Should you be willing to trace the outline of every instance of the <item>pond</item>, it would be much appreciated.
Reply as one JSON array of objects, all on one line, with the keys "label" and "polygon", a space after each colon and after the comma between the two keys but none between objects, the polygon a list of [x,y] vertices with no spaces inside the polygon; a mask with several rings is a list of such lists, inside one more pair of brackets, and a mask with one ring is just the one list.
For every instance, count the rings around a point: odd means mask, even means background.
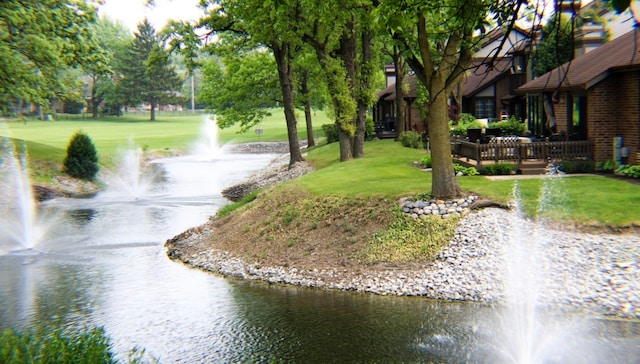
[{"label": "pond", "polygon": [[[337,291],[291,287],[223,278],[192,269],[168,259],[163,245],[166,240],[190,227],[202,224],[222,206],[228,203],[220,194],[223,188],[243,180],[254,171],[267,165],[274,156],[266,154],[227,154],[222,157],[206,160],[183,157],[160,160],[153,162],[154,177],[147,180],[144,188],[127,189],[141,180],[130,179],[88,199],[55,199],[40,205],[38,212],[49,224],[46,238],[28,250],[20,249],[4,235],[0,239],[0,328],[25,328],[53,322],[72,327],[103,326],[111,339],[119,359],[124,359],[133,347],[144,349],[147,359],[156,358],[162,363],[247,362],[269,362],[276,359],[286,362],[449,362],[518,362],[494,338],[499,312],[490,307],[467,303],[441,302],[414,297],[389,297]],[[554,350],[536,358],[533,362],[604,362],[633,363],[640,355],[640,325],[634,322],[588,318],[588,330],[578,344],[568,341],[555,343]]]}]

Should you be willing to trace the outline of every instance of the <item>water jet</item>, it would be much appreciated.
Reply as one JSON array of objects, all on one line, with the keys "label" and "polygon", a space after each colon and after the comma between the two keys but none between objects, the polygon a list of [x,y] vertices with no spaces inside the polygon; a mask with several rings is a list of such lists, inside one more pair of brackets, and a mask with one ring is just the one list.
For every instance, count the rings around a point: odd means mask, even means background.
[{"label": "water jet", "polygon": [[41,243],[52,224],[46,217],[39,214],[29,176],[26,152],[18,154],[14,145],[8,138],[0,138],[0,194],[3,198],[0,202],[0,213],[2,217],[0,224],[0,250],[16,251],[20,250],[25,251],[32,250]]}]

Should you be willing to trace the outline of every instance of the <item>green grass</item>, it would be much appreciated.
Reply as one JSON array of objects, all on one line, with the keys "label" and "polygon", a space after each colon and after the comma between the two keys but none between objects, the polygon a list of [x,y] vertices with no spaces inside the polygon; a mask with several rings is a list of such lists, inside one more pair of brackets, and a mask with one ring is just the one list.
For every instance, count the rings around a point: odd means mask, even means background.
[{"label": "green grass", "polygon": [[[552,218],[586,224],[601,223],[614,226],[640,225],[640,184],[594,175],[551,179],[491,180],[483,176],[458,177],[459,186],[465,191],[475,193],[485,198],[503,202],[513,201],[514,185],[518,184],[518,191],[524,211],[530,217]],[[315,148],[309,152],[307,159],[319,169],[292,182],[315,194],[336,194],[348,196],[369,195],[377,195],[391,198],[408,197],[431,192],[431,174],[413,166],[411,162],[420,160],[426,151],[406,148],[390,140],[367,142],[365,146],[365,158],[339,163],[337,142],[327,145]],[[545,199],[540,198],[544,191]]]},{"label": "green grass", "polygon": [[[13,120],[0,124],[0,136],[8,136],[17,140],[18,149],[22,150],[26,147],[31,164],[38,162],[37,168],[32,168],[32,173],[35,181],[41,182],[59,173],[61,164],[66,154],[66,149],[70,139],[76,131],[81,130],[90,136],[98,152],[99,165],[109,167],[113,165],[120,150],[127,147],[130,140],[145,150],[156,153],[185,152],[196,142],[201,135],[204,121],[207,115],[201,114],[191,114],[157,113],[157,121],[148,121],[148,115],[140,114],[117,117],[106,117],[95,120],[74,115],[61,115],[53,121],[43,121],[32,118]],[[260,124],[244,133],[238,134],[239,128],[235,126],[218,131],[219,144],[264,141],[287,141],[287,129],[282,110],[274,109],[271,116],[266,118]],[[313,112],[315,136],[321,136],[321,124],[331,122],[323,111]],[[306,131],[303,114],[298,112],[299,139],[306,139]],[[262,129],[261,135],[255,132],[256,127]]]},{"label": "green grass", "polygon": [[[37,161],[48,166],[62,163],[70,137],[79,129],[89,134],[97,148],[101,165],[108,165],[119,148],[125,147],[130,137],[139,145],[147,150],[161,151],[168,150],[184,150],[197,140],[205,115],[167,115],[160,113],[157,121],[151,122],[143,115],[95,120],[78,118],[67,120],[45,121],[32,120],[7,122],[9,135],[19,140],[17,144],[26,146],[31,161]],[[315,194],[329,194],[362,196],[371,195],[395,198],[428,193],[431,188],[431,174],[412,166],[413,162],[418,161],[425,155],[425,151],[403,147],[390,140],[366,142],[365,158],[339,163],[338,143],[318,146],[309,151],[307,159],[319,170],[292,182]],[[640,224],[640,185],[624,181],[596,176],[562,178],[561,186],[556,188],[556,202],[550,205],[553,209],[546,208],[544,216],[586,223],[598,222],[616,226]],[[287,141],[284,117],[281,110],[274,110],[272,116],[267,118],[257,127],[263,130],[262,134],[255,134],[255,128],[243,134],[237,134],[238,127],[218,131],[220,142]],[[504,202],[511,201],[515,180],[490,180],[484,176],[458,177],[459,184],[463,190],[476,193],[484,197]],[[540,207],[539,196],[545,183],[539,179],[518,180],[523,207],[529,216],[535,216]],[[44,180],[59,172],[52,167],[48,170],[39,165],[37,170],[31,172],[36,176],[35,180]],[[323,112],[314,112],[314,122],[316,137],[320,135],[320,125],[331,122]],[[305,138],[303,116],[299,111],[300,140]],[[6,132],[0,127],[0,136]]]},{"label": "green grass", "polygon": [[392,198],[422,193],[431,188],[431,174],[413,166],[413,162],[417,161],[426,153],[424,150],[405,148],[391,140],[378,140],[365,143],[365,157],[342,163],[339,162],[339,156],[338,143],[333,143],[309,150],[308,158],[318,170],[315,173],[303,176],[293,182],[315,194],[361,195],[379,195]]}]

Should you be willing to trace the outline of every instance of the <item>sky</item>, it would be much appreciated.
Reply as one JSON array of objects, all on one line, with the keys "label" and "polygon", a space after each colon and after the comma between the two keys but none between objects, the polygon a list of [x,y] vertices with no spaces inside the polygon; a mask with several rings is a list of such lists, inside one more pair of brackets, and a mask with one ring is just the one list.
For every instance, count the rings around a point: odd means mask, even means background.
[{"label": "sky", "polygon": [[114,20],[120,21],[129,29],[133,32],[137,29],[137,24],[143,20],[145,15],[157,31],[161,30],[166,24],[169,19],[180,20],[196,20],[204,14],[204,11],[197,7],[199,0],[155,0],[155,6],[149,7],[145,5],[145,0],[105,0],[104,4],[99,7],[99,14],[104,15]]}]

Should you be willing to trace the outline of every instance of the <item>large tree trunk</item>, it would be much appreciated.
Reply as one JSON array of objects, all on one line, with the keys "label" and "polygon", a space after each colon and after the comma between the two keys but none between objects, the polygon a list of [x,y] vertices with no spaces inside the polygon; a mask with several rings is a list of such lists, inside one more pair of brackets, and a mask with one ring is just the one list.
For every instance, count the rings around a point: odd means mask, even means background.
[{"label": "large tree trunk", "polygon": [[445,92],[445,84],[442,76],[434,76],[432,83],[432,88],[430,92],[429,108],[428,113],[429,121],[428,126],[431,150],[432,164],[432,189],[431,194],[433,198],[442,199],[449,199],[457,197],[462,194],[453,170],[453,162],[450,144],[448,122],[448,115],[447,92]]},{"label": "large tree trunk", "polygon": [[356,132],[353,147],[353,154],[354,158],[360,158],[364,157],[364,145],[366,130],[366,118],[370,105],[370,99],[368,95],[370,83],[372,76],[372,69],[369,64],[371,60],[371,38],[370,31],[366,23],[367,22],[363,22],[364,29],[362,29],[361,40],[361,51],[360,76],[359,90],[356,95],[357,104]]},{"label": "large tree trunk", "polygon": [[288,137],[290,156],[290,160],[289,167],[291,168],[295,163],[304,161],[299,145],[297,129],[297,122],[295,116],[293,89],[289,56],[289,48],[287,44],[280,44],[272,46],[277,67],[279,80],[282,96]]},{"label": "large tree trunk", "polygon": [[[356,73],[357,41],[354,28],[355,26],[353,20],[346,24],[340,39],[340,47],[338,52],[344,68],[345,69],[350,96],[356,103],[356,113],[353,114],[353,118],[350,122],[355,129],[354,133],[348,139],[339,137],[340,143],[348,143],[351,150],[351,158],[361,158],[364,154],[363,150],[364,136],[364,118],[359,126],[359,115],[360,103],[356,95],[357,84]],[[346,150],[346,146],[341,145],[340,150]]]}]

